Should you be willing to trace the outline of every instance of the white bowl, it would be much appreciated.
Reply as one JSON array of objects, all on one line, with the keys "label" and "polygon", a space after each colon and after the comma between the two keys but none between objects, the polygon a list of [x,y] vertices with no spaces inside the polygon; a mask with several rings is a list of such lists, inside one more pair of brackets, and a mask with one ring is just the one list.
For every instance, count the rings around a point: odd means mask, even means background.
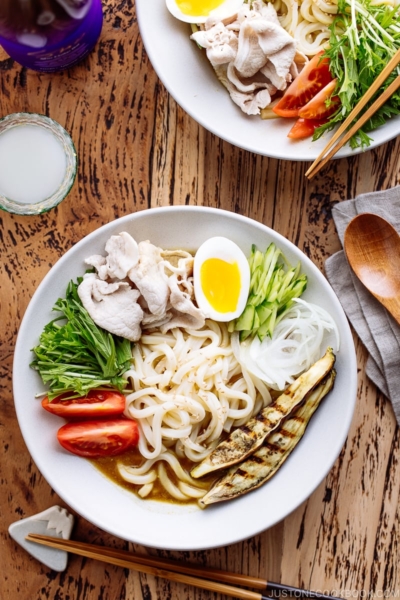
[{"label": "white bowl", "polygon": [[[164,0],[136,0],[136,8],[140,32],[149,58],[157,74],[171,95],[182,108],[201,125],[214,134],[236,146],[259,154],[275,158],[300,161],[314,160],[324,148],[331,134],[324,135],[320,140],[313,142],[309,139],[296,141],[287,138],[287,134],[294,123],[294,119],[283,119],[263,120],[258,116],[247,116],[231,100],[227,91],[218,80],[205,54],[196,44],[189,39],[191,32],[190,25],[177,20],[168,12]],[[397,116],[375,131],[370,134],[373,139],[369,149],[379,146],[400,134],[400,116]],[[336,157],[351,156],[361,152],[360,148],[354,151],[347,145],[337,153]]]},{"label": "white bowl", "polygon": [[[13,383],[15,404],[20,427],[30,454],[48,483],[69,506],[89,521],[106,531],[126,540],[157,548],[179,550],[196,550],[227,545],[255,535],[283,519],[306,499],[326,476],[340,452],[349,430],[356,398],[356,358],[351,332],[342,308],[331,287],[316,266],[295,246],[279,234],[257,222],[230,212],[205,207],[168,207],[146,210],[118,219],[94,231],[70,249],[55,265],[40,284],[29,305],[21,325],[15,350]],[[337,323],[341,338],[341,349],[337,357],[337,376],[334,389],[324,401],[313,418],[300,444],[275,476],[261,488],[231,502],[214,505],[203,511],[193,506],[188,507],[143,500],[107,479],[89,461],[66,452],[58,445],[56,434],[60,421],[42,409],[41,402],[33,397],[44,389],[37,372],[28,367],[33,357],[30,349],[37,344],[42,328],[55,316],[50,311],[58,297],[64,296],[68,282],[85,272],[84,259],[90,255],[104,252],[105,243],[110,236],[126,230],[139,241],[148,239],[162,247],[180,247],[193,250],[210,237],[218,235],[230,238],[248,255],[253,242],[263,251],[272,240],[282,249],[290,262],[295,263],[300,259],[310,282],[304,297],[328,310]]]}]

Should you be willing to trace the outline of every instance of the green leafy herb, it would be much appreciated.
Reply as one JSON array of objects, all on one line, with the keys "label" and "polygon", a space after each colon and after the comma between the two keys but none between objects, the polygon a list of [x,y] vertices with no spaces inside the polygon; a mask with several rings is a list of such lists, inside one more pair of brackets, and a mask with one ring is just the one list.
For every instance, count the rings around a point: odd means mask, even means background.
[{"label": "green leafy herb", "polygon": [[[324,53],[330,60],[330,70],[333,77],[338,79],[335,95],[340,97],[341,105],[337,112],[333,114],[327,123],[316,129],[313,139],[318,139],[324,132],[332,129],[345,119],[400,47],[400,7],[392,7],[385,5],[373,6],[369,0],[338,0],[338,15],[330,26],[330,37],[329,46]],[[350,141],[351,148],[369,146],[371,139],[367,134],[383,124],[394,115],[400,114],[400,89],[374,114]],[[374,101],[392,82],[400,71],[397,67],[363,110],[364,113]]]},{"label": "green leafy herb", "polygon": [[52,309],[61,315],[46,325],[40,337],[39,345],[32,349],[36,357],[30,365],[38,371],[44,383],[49,385],[49,400],[67,392],[69,398],[84,396],[93,388],[112,387],[122,391],[128,382],[121,376],[130,368],[132,355],[130,341],[111,334],[96,325],[82,304],[77,291],[78,285],[83,279],[79,278],[77,284],[71,281],[68,286],[65,299],[59,298]]},{"label": "green leafy herb", "polygon": [[251,277],[249,294],[246,306],[241,316],[237,319],[229,323],[229,332],[240,331],[241,342],[250,336],[258,335],[261,341],[267,335],[271,337],[275,326],[293,303],[293,299],[298,297],[306,290],[307,280],[306,275],[300,273],[300,262],[295,268],[288,264],[281,251],[272,242],[264,253],[258,250],[253,244],[252,251],[249,261]]}]

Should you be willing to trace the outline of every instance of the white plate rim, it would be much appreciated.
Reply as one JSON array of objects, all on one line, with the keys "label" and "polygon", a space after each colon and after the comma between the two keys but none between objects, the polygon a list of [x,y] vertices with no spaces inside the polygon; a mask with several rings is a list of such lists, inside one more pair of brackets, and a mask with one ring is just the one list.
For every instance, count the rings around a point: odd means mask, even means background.
[{"label": "white plate rim", "polygon": [[[32,458],[40,471],[57,494],[74,510],[95,525],[113,535],[146,546],[171,550],[202,550],[236,543],[255,535],[274,525],[293,511],[312,494],[331,469],[346,440],[353,416],[357,393],[357,365],[353,340],[345,314],[335,294],[327,282],[325,291],[335,305],[341,320],[341,326],[345,334],[342,344],[346,345],[349,372],[351,376],[347,384],[348,405],[346,405],[345,424],[340,434],[334,440],[334,448],[331,448],[330,459],[314,481],[312,486],[303,491],[290,506],[290,510],[271,522],[265,521],[260,525],[259,521],[250,528],[238,535],[224,529],[221,536],[217,530],[213,539],[205,541],[203,535],[186,537],[167,542],[161,541],[157,535],[136,536],[131,534],[127,535],[123,527],[110,526],[101,519],[94,517],[86,510],[82,510],[74,495],[49,475],[47,465],[43,463],[32,440],[32,436],[21,401],[21,382],[18,369],[20,358],[26,356],[26,347],[23,348],[25,332],[29,329],[29,325],[35,306],[35,300],[51,281],[54,267],[60,268],[67,261],[72,251],[76,252],[82,246],[90,242],[100,229],[104,233],[117,227],[122,232],[121,226],[150,212],[155,215],[172,214],[184,210],[194,213],[201,212],[211,215],[224,213],[228,217],[241,223],[251,223],[283,245],[291,247],[295,253],[300,253],[309,270],[316,275],[317,281],[324,277],[316,266],[295,246],[280,234],[258,222],[243,216],[216,208],[192,206],[172,206],[149,209],[128,215],[112,221],[87,235],[65,253],[43,279],[31,300],[22,321],[17,339],[14,358],[13,383],[16,412],[22,434]],[[250,494],[233,502],[242,501],[246,498],[250,498]],[[210,508],[199,512],[206,515]],[[121,490],[130,497],[134,494]],[[97,476],[102,476],[96,470]]]}]

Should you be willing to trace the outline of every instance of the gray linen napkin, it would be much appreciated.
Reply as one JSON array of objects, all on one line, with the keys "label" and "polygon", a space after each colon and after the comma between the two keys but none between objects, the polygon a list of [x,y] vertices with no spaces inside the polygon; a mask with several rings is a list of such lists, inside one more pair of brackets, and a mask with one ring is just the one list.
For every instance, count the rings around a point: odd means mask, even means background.
[{"label": "gray linen napkin", "polygon": [[[397,421],[400,426],[400,327],[382,305],[375,299],[354,274],[347,261],[344,251],[340,251],[328,259],[325,264],[326,275],[340,301],[349,320],[369,353],[366,368],[367,375],[384,394],[391,400]],[[347,225],[352,218],[358,214],[366,212],[374,213],[388,220],[400,233],[400,185],[390,190],[363,194],[352,200],[345,201],[338,204],[333,208],[333,216],[340,239],[343,245],[344,233]]]}]

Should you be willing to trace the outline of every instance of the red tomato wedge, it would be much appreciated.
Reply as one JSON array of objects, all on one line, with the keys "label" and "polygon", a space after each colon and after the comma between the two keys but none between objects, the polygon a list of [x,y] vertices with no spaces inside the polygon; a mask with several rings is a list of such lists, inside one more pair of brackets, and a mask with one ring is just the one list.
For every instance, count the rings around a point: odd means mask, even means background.
[{"label": "red tomato wedge", "polygon": [[[321,90],[303,107],[299,111],[298,116],[305,119],[320,119],[325,118],[333,114],[337,109],[341,99],[337,96],[331,97],[336,87],[337,79],[334,79]],[[330,99],[331,99],[328,107],[326,101]]]},{"label": "red tomato wedge", "polygon": [[299,109],[306,105],[319,91],[332,81],[332,77],[329,70],[329,59],[325,58],[321,59],[322,52],[313,57],[287,89],[282,97],[272,110],[279,116],[291,118],[299,116]]},{"label": "red tomato wedge", "polygon": [[47,397],[41,402],[44,409],[56,415],[67,418],[98,417],[100,418],[105,417],[121,415],[125,408],[125,398],[123,394],[115,391],[91,390],[87,396],[70,400],[64,400],[62,395],[54,399],[50,402]]},{"label": "red tomato wedge", "polygon": [[316,128],[326,123],[328,119],[307,119],[299,118],[288,133],[288,137],[292,139],[303,139],[309,137],[313,135]]},{"label": "red tomato wedge", "polygon": [[113,420],[101,420],[74,422],[68,423],[60,428],[57,434],[57,438],[62,447],[72,453],[87,458],[97,458],[107,456],[114,456],[122,453],[130,447],[137,445],[139,438],[138,424],[135,421],[126,419],[117,419]]}]

